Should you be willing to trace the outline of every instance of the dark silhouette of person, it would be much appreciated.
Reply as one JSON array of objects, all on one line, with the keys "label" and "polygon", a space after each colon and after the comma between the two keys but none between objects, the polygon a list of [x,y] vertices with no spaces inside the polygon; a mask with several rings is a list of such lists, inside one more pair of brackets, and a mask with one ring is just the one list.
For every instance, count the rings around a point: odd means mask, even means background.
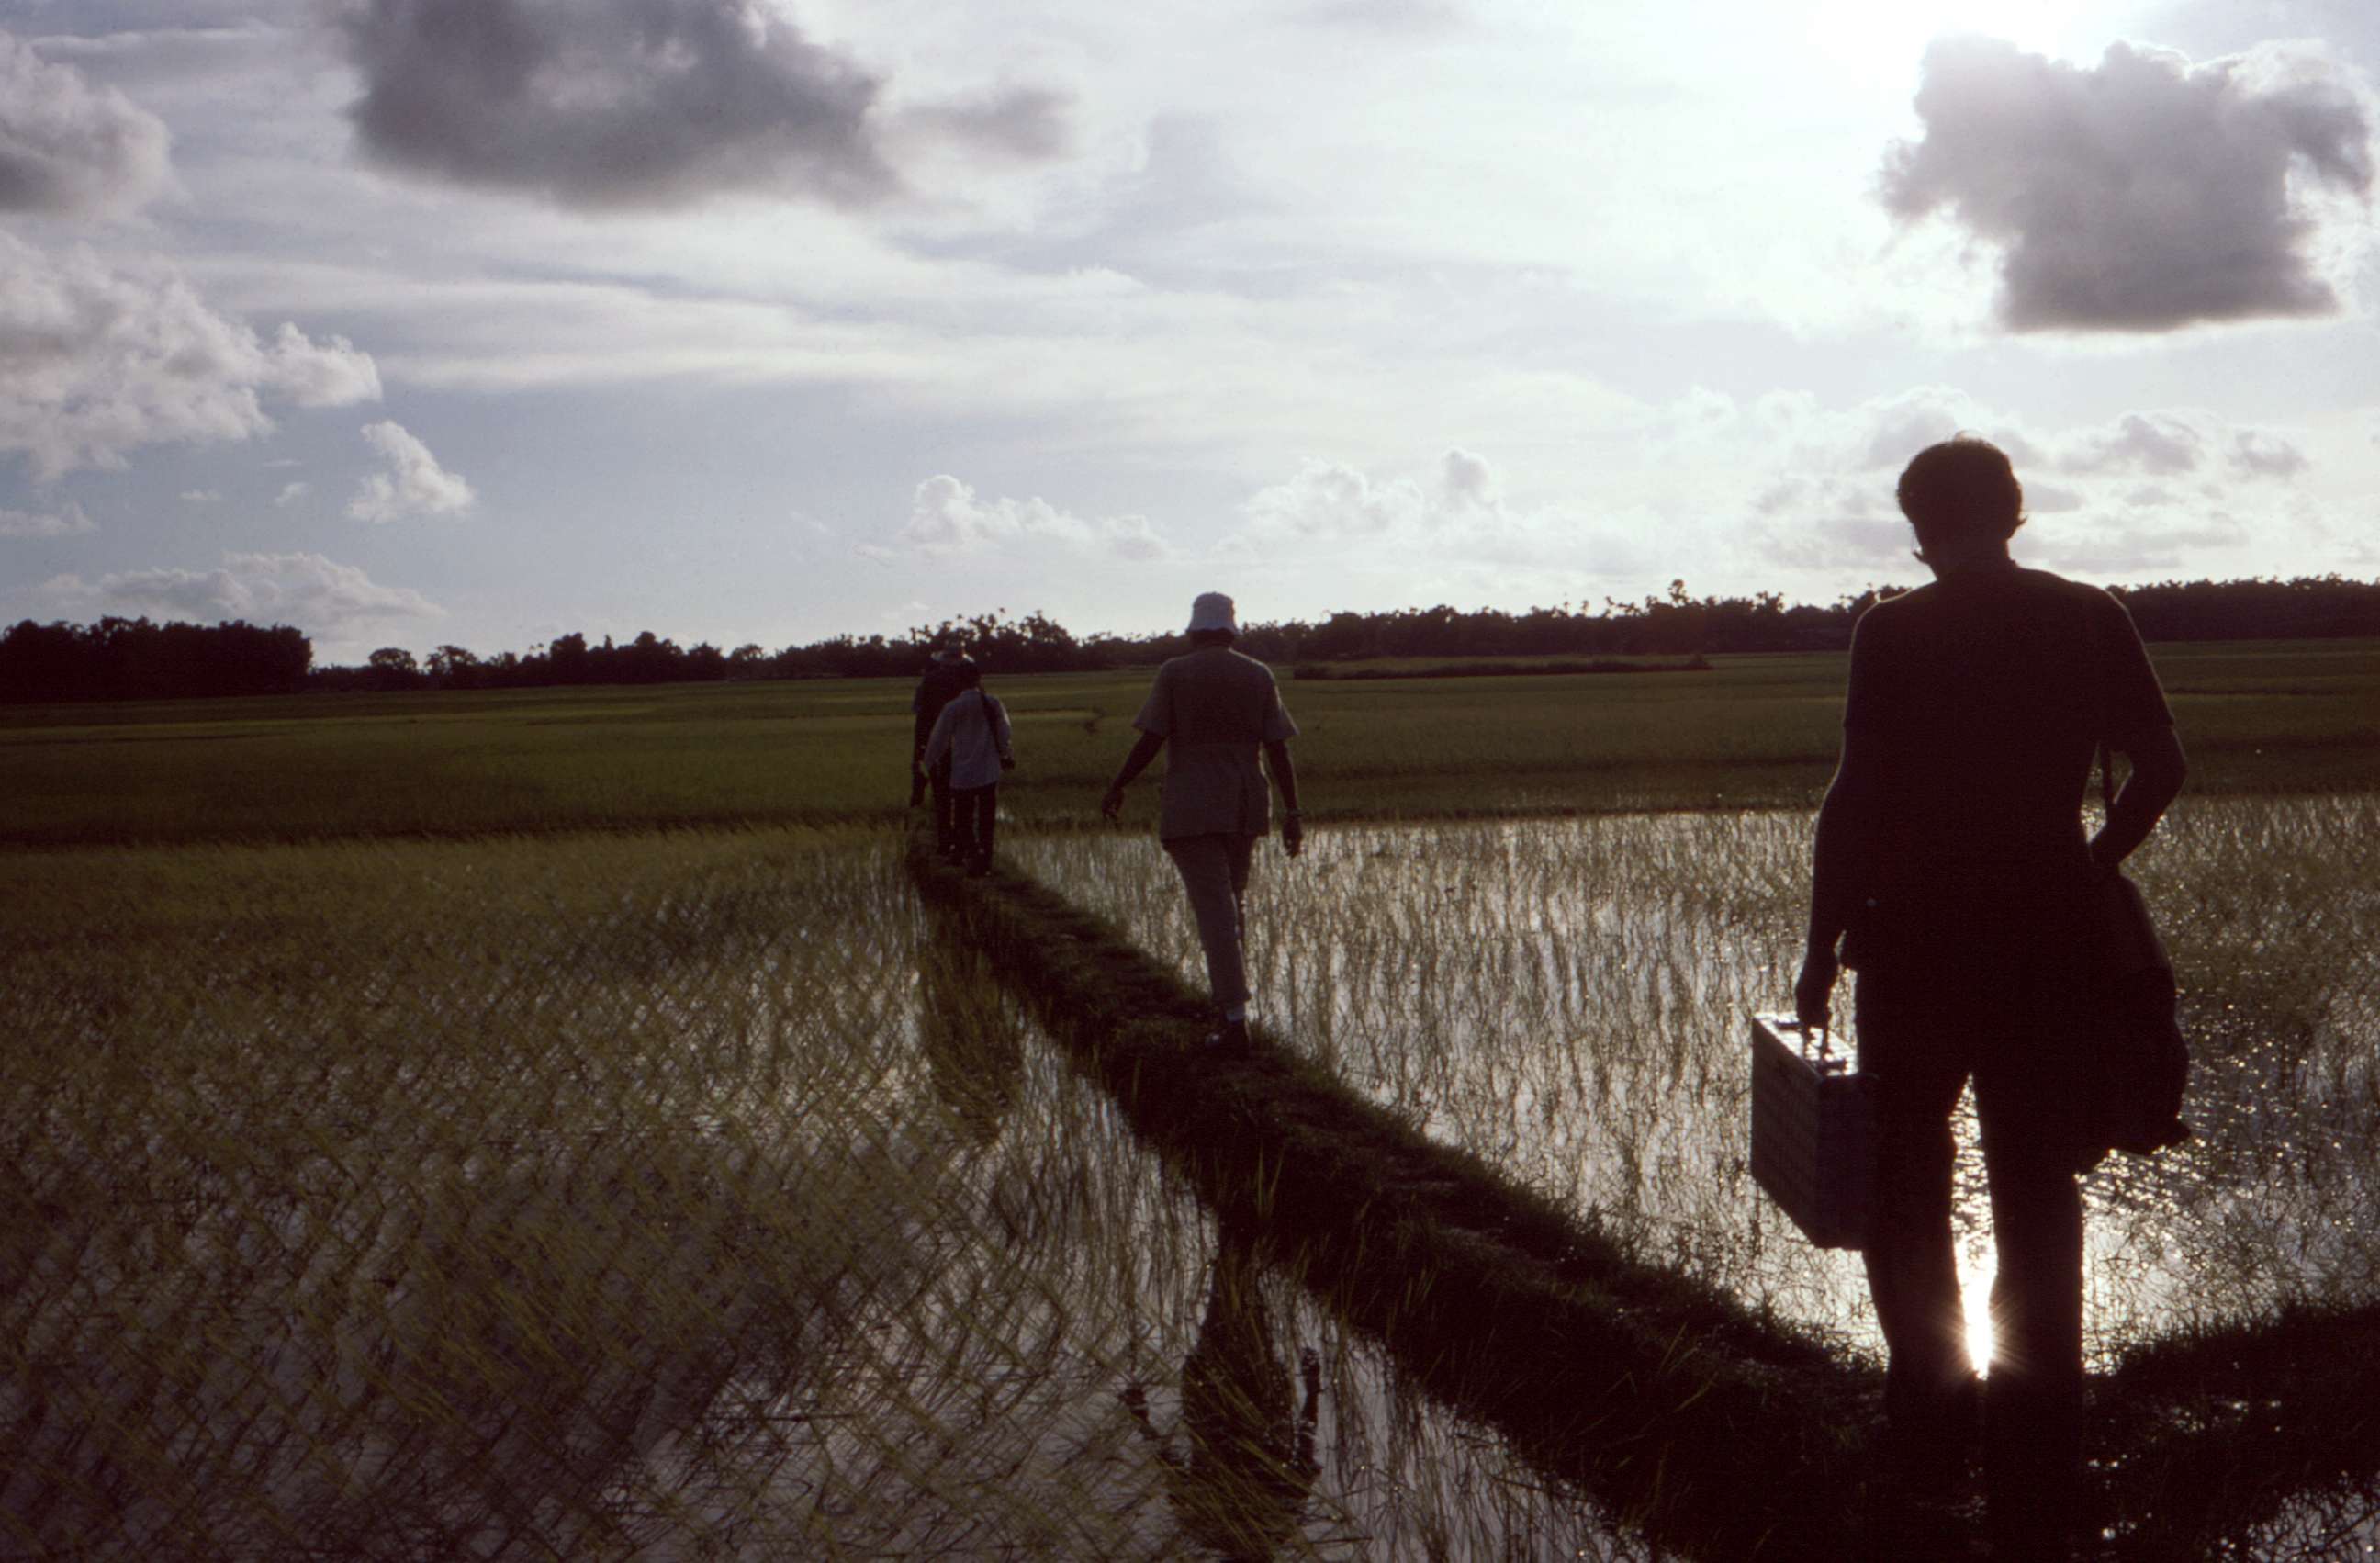
[{"label": "dark silhouette of person", "polygon": [[[1870,608],[1854,627],[1840,763],[1816,822],[1807,953],[1796,986],[1796,1012],[1806,1026],[1827,1023],[1840,961],[1854,968],[1859,1068],[1873,1079],[1877,1117],[1876,1198],[1864,1258],[1888,1351],[1888,1490],[1922,1504],[1949,1496],[1969,1455],[1980,1392],[1988,1523],[2000,1557],[2062,1557],[2074,1536],[2081,1484],[2082,1228],[2076,1167],[2085,1160],[2081,1070],[2090,1032],[2083,1002],[2092,885],[2145,839],[2180,788],[2186,767],[2164,697],[2128,612],[2107,592],[2014,563],[2008,543],[2023,522],[2022,492],[2006,455],[1986,442],[1965,435],[1922,450],[1900,475],[1897,496],[1935,581]],[[1952,1111],[1973,1081],[1998,1261],[1990,1303],[1994,1342],[1986,1383],[1978,1387],[1965,1348],[1951,1231]],[[2102,744],[2132,764],[2100,831],[2086,839],[2081,808]]]},{"label": "dark silhouette of person", "polygon": [[924,761],[948,799],[949,832],[946,851],[951,860],[964,864],[972,877],[990,874],[997,815],[999,782],[1004,771],[1014,768],[1010,719],[1003,705],[980,686],[980,667],[971,659],[962,659],[952,671],[959,688],[941,707],[927,739]]},{"label": "dark silhouette of person", "polygon": [[1184,1533],[1227,1563],[1258,1563],[1271,1557],[1303,1523],[1305,1505],[1319,1470],[1316,1450],[1320,1384],[1319,1361],[1310,1348],[1300,1352],[1301,1405],[1276,1341],[1252,1239],[1226,1217],[1221,1226],[1204,1317],[1181,1376],[1181,1449],[1156,1432],[1140,1386],[1128,1386],[1121,1398],[1164,1465],[1168,1496]]},{"label": "dark silhouette of person", "polygon": [[1160,836],[1183,880],[1204,951],[1219,1027],[1206,1041],[1218,1050],[1239,1051],[1248,1046],[1247,1008],[1251,995],[1245,962],[1245,901],[1256,842],[1269,830],[1269,798],[1258,752],[1282,797],[1282,849],[1292,858],[1302,851],[1303,832],[1296,777],[1287,744],[1298,730],[1283,706],[1270,669],[1232,648],[1237,633],[1234,604],[1225,593],[1208,592],[1195,598],[1188,628],[1191,651],[1162,665],[1135,723],[1140,737],[1102,800],[1101,813],[1112,821],[1121,813],[1125,789],[1168,743],[1172,744],[1161,796]]},{"label": "dark silhouette of person", "polygon": [[938,766],[929,763],[926,751],[933,727],[944,706],[965,687],[962,673],[974,661],[953,642],[946,641],[934,652],[913,696],[912,778],[922,775],[930,786],[937,852],[947,859],[954,850],[954,807],[947,763]]}]

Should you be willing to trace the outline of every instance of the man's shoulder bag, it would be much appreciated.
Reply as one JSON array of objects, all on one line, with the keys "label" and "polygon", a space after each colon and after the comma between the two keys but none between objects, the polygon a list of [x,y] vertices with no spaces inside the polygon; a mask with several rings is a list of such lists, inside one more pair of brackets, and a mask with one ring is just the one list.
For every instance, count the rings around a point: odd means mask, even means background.
[{"label": "man's shoulder bag", "polygon": [[[2091,938],[2090,1032],[2095,1050],[2084,1081],[2087,1118],[2079,1166],[2086,1171],[2112,1150],[2145,1155],[2186,1139],[2192,1131],[2179,1115],[2190,1071],[2188,1048],[2178,1017],[2178,984],[2173,966],[2139,887],[2120,872],[2110,870],[2094,876],[2087,910]],[[2104,795],[2108,780],[2103,755],[2101,777]]]}]

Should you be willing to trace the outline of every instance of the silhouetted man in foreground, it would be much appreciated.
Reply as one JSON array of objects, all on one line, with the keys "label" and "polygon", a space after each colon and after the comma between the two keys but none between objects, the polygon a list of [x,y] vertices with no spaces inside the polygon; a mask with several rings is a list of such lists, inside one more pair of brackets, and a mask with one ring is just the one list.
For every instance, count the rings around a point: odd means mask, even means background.
[{"label": "silhouetted man in foreground", "polygon": [[[1972,1078],[1989,1183],[1998,1268],[1991,1297],[1994,1346],[1985,1394],[1985,1472],[1994,1545],[2001,1557],[2062,1557],[2077,1527],[2082,1388],[2081,1069],[2091,1033],[2084,998],[2092,875],[2109,871],[2146,837],[2180,787],[2185,767],[2168,708],[2128,613],[2107,593],[2013,563],[2008,541],[2023,522],[2022,490],[2003,452],[1966,436],[1923,450],[1901,474],[1897,495],[1936,581],[1869,609],[1854,630],[1840,762],[1818,818],[1807,952],[1795,994],[1804,1024],[1826,1023],[1839,960],[1856,968],[1859,1067],[1875,1080],[1878,1136],[1876,1203],[1864,1260],[1889,1359],[1887,1395],[1894,1484],[1915,1501],[1948,1496],[1974,1432],[1975,1379],[1965,1349],[1950,1222],[1954,1105]],[[2080,813],[2096,751],[2103,742],[2133,764],[2103,829],[2086,841]]]},{"label": "silhouetted man in foreground", "polygon": [[1232,648],[1237,634],[1234,604],[1228,595],[1212,592],[1195,598],[1188,631],[1191,652],[1164,663],[1134,724],[1142,734],[1101,801],[1103,816],[1119,816],[1127,787],[1168,743],[1172,744],[1162,792],[1159,835],[1183,878],[1206,957],[1211,996],[1221,1022],[1208,1043],[1227,1052],[1246,1047],[1249,989],[1245,968],[1243,908],[1256,842],[1269,830],[1269,801],[1259,751],[1282,797],[1282,848],[1294,858],[1304,842],[1296,781],[1287,742],[1298,730],[1282,705],[1270,669]]}]

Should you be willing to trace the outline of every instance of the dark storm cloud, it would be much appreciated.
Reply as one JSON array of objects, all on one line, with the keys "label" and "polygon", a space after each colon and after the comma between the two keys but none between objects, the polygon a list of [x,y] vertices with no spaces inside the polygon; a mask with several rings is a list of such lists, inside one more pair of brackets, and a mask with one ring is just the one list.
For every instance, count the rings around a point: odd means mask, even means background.
[{"label": "dark storm cloud", "polygon": [[[790,22],[756,0],[341,0],[336,16],[365,87],[350,112],[365,153],[386,165],[484,187],[528,192],[577,208],[668,208],[730,192],[803,197],[856,206],[900,187],[871,120],[884,82],[850,57],[807,41]],[[978,125],[954,128],[1009,144],[1036,133],[1026,107],[991,105]]]},{"label": "dark storm cloud", "polygon": [[162,187],[167,176],[169,138],[164,123],[112,89],[92,87],[70,66],[49,63],[4,30],[0,31],[0,211],[76,217],[98,217],[122,214],[138,207]]},{"label": "dark storm cloud", "polygon": [[1997,41],[1972,37],[1939,40],[1927,50],[1915,105],[1926,133],[1889,149],[1882,176],[1883,201],[1904,222],[1943,211],[1978,238],[2002,247],[2000,315],[2010,328],[2159,331],[2204,321],[2328,313],[2339,301],[2308,259],[2317,226],[2301,198],[2309,189],[2367,196],[2374,177],[2371,114],[2344,75],[2317,57],[2269,50],[2193,67],[2179,55],[2118,44],[2092,69],[2049,59]]}]

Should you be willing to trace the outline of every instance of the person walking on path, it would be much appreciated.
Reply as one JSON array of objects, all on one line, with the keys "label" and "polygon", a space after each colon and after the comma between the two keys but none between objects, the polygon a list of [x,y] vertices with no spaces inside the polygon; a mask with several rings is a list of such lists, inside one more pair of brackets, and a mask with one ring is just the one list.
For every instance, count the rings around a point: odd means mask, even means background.
[{"label": "person walking on path", "polygon": [[1010,720],[1003,705],[980,687],[980,666],[966,657],[954,669],[960,690],[942,706],[929,735],[923,756],[930,774],[940,775],[950,799],[951,827],[949,855],[977,878],[990,874],[999,785],[1002,772],[1014,767]]},{"label": "person walking on path", "polygon": [[973,665],[973,660],[953,641],[946,641],[935,650],[913,696],[913,751],[912,755],[913,807],[917,783],[922,780],[930,786],[937,852],[948,859],[953,851],[953,798],[947,765],[933,766],[926,760],[929,739],[942,708],[965,687],[964,670]]},{"label": "person walking on path", "polygon": [[1201,940],[1220,1025],[1208,1044],[1232,1051],[1246,1047],[1249,993],[1245,959],[1245,900],[1256,841],[1269,831],[1269,798],[1259,751],[1282,799],[1282,849],[1295,858],[1304,844],[1296,780],[1287,743],[1298,729],[1282,705],[1273,676],[1263,664],[1232,649],[1237,633],[1234,604],[1225,593],[1208,592],[1195,598],[1188,628],[1191,651],[1162,665],[1134,725],[1142,734],[1101,801],[1103,817],[1118,819],[1128,785],[1170,744],[1160,803],[1160,837],[1181,874]]},{"label": "person walking on path", "polygon": [[[2180,788],[2186,767],[2168,706],[2129,614],[2107,592],[2014,563],[2008,542],[2023,522],[2022,492],[2005,454],[1967,435],[1920,451],[1900,476],[1897,496],[1935,581],[1868,609],[1853,631],[1840,760],[1816,822],[1807,949],[1794,995],[1804,1025],[1827,1024],[1840,964],[1855,968],[1858,1067],[1874,1081],[1877,1134],[1876,1203],[1864,1260],[1888,1355],[1886,1406],[1892,1451],[1886,1488],[1922,1508],[1949,1497],[1967,1459],[1980,1392],[1988,1521],[1998,1557],[2035,1560],[2067,1557],[2078,1529],[2081,1479],[2082,1234],[2076,1166],[2084,1159],[2082,1073],[2092,1024],[2084,1003],[2092,876],[2109,872],[2147,837]],[[1951,1230],[1954,1105],[1972,1079],[1988,1180],[1998,1270],[1991,1290],[1992,1359],[1980,1391],[1965,1347]],[[2081,807],[2100,746],[2129,756],[2132,769],[2096,835],[2085,838]]]}]

